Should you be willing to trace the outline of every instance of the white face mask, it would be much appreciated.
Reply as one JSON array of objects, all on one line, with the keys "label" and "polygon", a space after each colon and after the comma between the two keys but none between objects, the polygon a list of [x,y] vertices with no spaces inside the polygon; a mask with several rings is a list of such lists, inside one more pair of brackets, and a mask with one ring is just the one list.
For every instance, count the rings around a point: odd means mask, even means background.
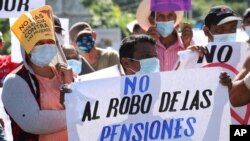
[{"label": "white face mask", "polygon": [[162,22],[157,21],[156,24],[156,28],[158,32],[159,32],[162,37],[167,37],[168,36],[173,32],[174,28],[174,21]]},{"label": "white face mask", "polygon": [[245,26],[245,31],[250,38],[250,26]]},{"label": "white face mask", "polygon": [[213,39],[214,37],[213,42],[235,42],[236,40],[236,33],[232,33],[228,34],[221,34],[213,35]]},{"label": "white face mask", "polygon": [[64,45],[64,37],[60,34],[56,33],[56,36],[58,41],[60,45]]},{"label": "white face mask", "polygon": [[130,70],[131,70],[137,74],[149,73],[160,72],[160,66],[159,59],[155,57],[151,57],[153,58],[150,58],[139,60],[132,59],[132,60],[139,61],[140,65],[140,70],[137,72],[130,68]]},{"label": "white face mask", "polygon": [[34,47],[31,52],[31,62],[38,66],[43,67],[49,65],[49,64],[56,55],[57,51],[57,46],[54,44],[42,44],[44,45],[39,45]]}]

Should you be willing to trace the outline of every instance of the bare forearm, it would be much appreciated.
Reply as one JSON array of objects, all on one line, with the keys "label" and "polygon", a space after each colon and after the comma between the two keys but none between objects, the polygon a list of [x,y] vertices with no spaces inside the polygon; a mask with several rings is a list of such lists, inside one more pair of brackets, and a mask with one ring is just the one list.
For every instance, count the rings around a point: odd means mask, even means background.
[{"label": "bare forearm", "polygon": [[233,86],[230,92],[230,101],[232,105],[236,107],[243,106],[249,103],[250,101],[250,90],[245,86],[247,85],[245,85],[243,80],[233,81]]}]

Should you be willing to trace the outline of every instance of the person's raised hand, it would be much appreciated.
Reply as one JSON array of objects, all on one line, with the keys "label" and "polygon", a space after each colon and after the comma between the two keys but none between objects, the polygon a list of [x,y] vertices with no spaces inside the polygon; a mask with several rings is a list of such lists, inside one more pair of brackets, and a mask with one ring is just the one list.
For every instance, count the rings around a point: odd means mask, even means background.
[{"label": "person's raised hand", "polygon": [[156,26],[153,26],[149,27],[149,28],[146,33],[146,34],[151,36],[152,37],[156,40],[158,40],[160,37],[160,35],[156,29]]},{"label": "person's raised hand", "polygon": [[192,27],[191,24],[187,23],[181,23],[181,25],[180,25],[182,30],[181,37],[184,47],[186,48],[190,46],[192,41],[193,35]]},{"label": "person's raised hand", "polygon": [[58,63],[56,66],[57,69],[63,80],[63,83],[66,84],[71,84],[69,83],[73,82],[74,78],[73,76],[73,72],[71,68],[69,68],[67,64],[63,63]]},{"label": "person's raised hand", "polygon": [[220,77],[220,81],[219,81],[222,85],[227,86],[228,86],[229,90],[232,88],[232,80],[228,73],[226,72],[221,72],[220,75],[219,79]]},{"label": "person's raised hand", "polygon": [[198,45],[189,45],[191,46],[187,47],[187,50],[190,50],[198,53],[199,55],[199,57],[203,57],[205,53],[206,55],[208,52],[208,51],[205,47]]}]

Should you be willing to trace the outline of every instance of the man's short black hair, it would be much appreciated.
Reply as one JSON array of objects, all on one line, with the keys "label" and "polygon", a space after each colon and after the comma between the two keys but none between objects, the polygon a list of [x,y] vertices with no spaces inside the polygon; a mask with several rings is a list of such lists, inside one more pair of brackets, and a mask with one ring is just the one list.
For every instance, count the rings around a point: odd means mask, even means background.
[{"label": "man's short black hair", "polygon": [[137,24],[139,23],[135,24],[133,28],[133,32],[139,32],[141,28],[139,24]]},{"label": "man's short black hair", "polygon": [[133,58],[133,53],[135,52],[135,48],[134,48],[137,43],[146,42],[147,42],[153,45],[153,47],[156,43],[156,42],[151,36],[144,34],[141,34],[137,35],[132,35],[123,39],[121,43],[121,46],[119,50],[119,56],[121,61],[121,58]]}]

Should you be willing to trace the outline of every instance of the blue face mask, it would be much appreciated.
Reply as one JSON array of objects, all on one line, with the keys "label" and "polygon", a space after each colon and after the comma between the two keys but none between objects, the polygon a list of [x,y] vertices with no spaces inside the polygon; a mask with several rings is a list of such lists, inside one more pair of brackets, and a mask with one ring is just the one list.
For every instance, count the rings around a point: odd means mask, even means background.
[{"label": "blue face mask", "polygon": [[160,21],[156,22],[156,29],[160,34],[162,37],[167,37],[168,36],[173,32],[174,28],[174,21],[162,22],[158,22]]},{"label": "blue face mask", "polygon": [[88,53],[93,49],[95,42],[92,36],[90,35],[86,35],[84,36],[83,36],[79,38],[78,38],[76,42],[78,47],[80,50],[80,51]]},{"label": "blue face mask", "polygon": [[250,26],[245,26],[245,31],[250,38]]},{"label": "blue face mask", "polygon": [[54,44],[44,44],[42,45],[38,45],[33,48],[31,52],[31,62],[38,66],[43,67],[49,65],[49,64],[56,55],[57,51],[57,46]]},{"label": "blue face mask", "polygon": [[151,57],[153,58],[149,58],[140,60],[130,59],[132,60],[139,61],[140,65],[140,70],[137,72],[130,68],[130,70],[134,71],[137,74],[152,73],[156,72],[160,72],[160,66],[159,59],[155,57]]},{"label": "blue face mask", "polygon": [[69,59],[71,60],[67,60],[67,64],[72,68],[73,72],[77,73],[78,75],[81,71],[81,62],[77,60],[73,59]]},{"label": "blue face mask", "polygon": [[236,33],[232,33],[228,34],[221,34],[213,35],[213,39],[214,37],[213,42],[235,42],[236,40]]}]

